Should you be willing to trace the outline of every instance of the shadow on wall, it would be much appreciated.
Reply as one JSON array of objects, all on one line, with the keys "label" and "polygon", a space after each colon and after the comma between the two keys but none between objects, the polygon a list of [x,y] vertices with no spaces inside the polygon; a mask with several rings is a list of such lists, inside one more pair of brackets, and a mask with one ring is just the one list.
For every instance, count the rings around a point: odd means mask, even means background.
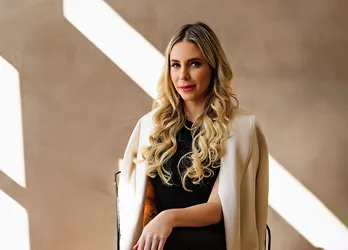
[{"label": "shadow on wall", "polygon": [[[21,188],[5,171],[0,171],[0,190],[24,207],[28,215],[31,250],[62,249],[115,249],[115,224],[113,182],[113,175],[132,129],[139,117],[151,108],[151,99],[132,80],[63,17],[62,2],[49,3],[45,1],[35,0],[13,5],[0,6],[0,55],[19,72],[26,186]],[[310,190],[347,226],[348,222],[347,214],[348,200],[345,194],[348,158],[344,150],[348,145],[348,112],[346,102],[348,94],[346,67],[348,63],[342,52],[347,47],[348,37],[342,24],[348,21],[343,12],[347,4],[342,1],[319,1],[305,9],[304,2],[251,4],[234,1],[217,4],[208,2],[200,3],[199,11],[191,11],[197,7],[197,2],[153,3],[146,1],[135,1],[131,4],[124,1],[105,1],[161,52],[174,31],[183,23],[199,20],[207,21],[218,33],[235,72],[234,85],[242,104],[257,115],[268,139],[270,152],[281,164]],[[316,249],[271,209],[269,222],[272,230],[272,243],[275,249]]]},{"label": "shadow on wall", "polygon": [[[26,186],[21,188],[5,171],[15,166],[9,161],[7,166],[0,166],[0,188],[9,204],[19,202],[19,207],[24,208],[29,229],[30,244],[25,247],[32,250],[78,249],[115,249],[116,228],[114,207],[113,176],[119,159],[122,155],[130,133],[139,117],[151,108],[151,99],[126,75],[77,31],[72,25],[65,20],[59,5],[45,1],[31,1],[32,4],[7,5],[6,13],[0,5],[0,55],[18,71],[20,88],[21,102],[21,126],[23,133],[24,159]],[[10,226],[1,223],[0,227],[6,235],[20,236],[18,232],[9,231]],[[12,213],[2,210],[0,218],[9,217]],[[6,117],[1,117],[0,127],[3,128]],[[19,230],[19,224],[13,224],[15,230]],[[2,249],[7,250],[12,249],[7,245]],[[12,248],[17,242],[11,242]],[[0,245],[4,243],[1,238]]]}]

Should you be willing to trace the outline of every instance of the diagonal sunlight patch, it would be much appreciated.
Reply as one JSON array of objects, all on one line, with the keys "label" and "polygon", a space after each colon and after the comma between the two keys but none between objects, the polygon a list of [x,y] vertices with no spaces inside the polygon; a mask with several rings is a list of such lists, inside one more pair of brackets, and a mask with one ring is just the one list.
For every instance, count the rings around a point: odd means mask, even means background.
[{"label": "diagonal sunlight patch", "polygon": [[2,171],[22,187],[26,187],[25,176],[25,168],[23,146],[22,119],[21,97],[18,71],[13,66],[0,56],[0,170]]},{"label": "diagonal sunlight patch", "polygon": [[[22,120],[20,87],[19,80],[19,75],[17,70],[13,66],[0,56],[0,170],[22,187],[26,187],[25,178],[25,169],[23,149]],[[29,237],[28,216],[26,210],[18,203],[0,189],[0,249],[26,250],[30,249]]]},{"label": "diagonal sunlight patch", "polygon": [[276,211],[304,237],[316,247],[320,247],[326,250],[339,250],[348,249],[348,231],[344,224],[340,222],[330,210],[316,197],[288,172],[276,161],[273,157],[269,156],[270,170],[270,184],[269,203],[272,208]]},{"label": "diagonal sunlight patch", "polygon": [[[63,0],[64,15],[74,26],[130,77],[151,97],[155,100],[156,94],[156,90],[159,74],[164,62],[163,56],[152,46],[135,30],[119,17],[119,15],[114,11],[102,0],[90,0],[86,1],[78,0]],[[320,247],[326,250],[339,250],[348,249],[348,229],[307,189],[302,185],[292,176],[278,163],[270,156],[270,206],[279,214],[315,247]]]},{"label": "diagonal sunlight patch", "polygon": [[2,191],[0,189],[0,250],[30,250],[29,232],[28,219],[28,215],[26,210],[18,203]]},{"label": "diagonal sunlight patch", "polygon": [[69,22],[73,25],[90,41],[121,69],[149,95],[153,98],[157,97],[156,88],[157,84],[164,61],[164,59],[160,52],[155,48],[135,30],[131,27],[106,3],[101,0],[63,0],[63,7],[64,15]]}]

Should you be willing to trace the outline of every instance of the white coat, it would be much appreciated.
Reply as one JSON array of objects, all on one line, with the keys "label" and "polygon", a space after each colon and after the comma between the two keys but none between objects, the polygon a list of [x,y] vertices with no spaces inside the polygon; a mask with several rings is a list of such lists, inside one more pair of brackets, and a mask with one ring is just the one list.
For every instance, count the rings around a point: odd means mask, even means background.
[{"label": "white coat", "polygon": [[[227,250],[264,250],[264,245],[268,206],[268,151],[266,142],[260,127],[253,116],[237,108],[234,112],[232,120],[232,135],[226,143],[226,154],[221,159],[221,165],[218,192],[222,206],[225,229]],[[145,173],[147,167],[146,160],[135,164],[134,159],[142,160],[140,149],[150,144],[148,138],[154,127],[152,117],[155,111],[151,111],[138,120],[126,148],[121,169],[119,196],[121,235],[121,245],[119,250],[131,250],[141,235],[142,228],[144,201],[147,177]]]}]

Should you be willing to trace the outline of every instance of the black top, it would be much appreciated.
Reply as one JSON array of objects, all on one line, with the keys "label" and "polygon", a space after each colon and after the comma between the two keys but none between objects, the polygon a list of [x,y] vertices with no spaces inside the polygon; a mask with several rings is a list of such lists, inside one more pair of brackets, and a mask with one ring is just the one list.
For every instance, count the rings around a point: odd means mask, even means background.
[{"label": "black top", "polygon": [[[191,131],[184,127],[178,132],[176,137],[177,143],[177,151],[165,166],[168,169],[172,172],[172,181],[175,185],[169,186],[164,184],[159,176],[150,179],[155,191],[159,212],[169,209],[176,208],[183,208],[207,202],[220,169],[211,167],[214,172],[214,176],[203,179],[201,184],[195,185],[188,177],[186,181],[186,187],[193,192],[188,192],[183,188],[179,172],[185,173],[186,169],[191,166],[190,155],[182,159],[180,165],[178,166],[180,158],[192,150],[192,138]],[[202,244],[208,247],[211,240],[214,245],[214,249],[220,249],[218,245],[221,244],[221,249],[225,249],[225,237],[223,219],[220,223],[206,227],[196,228],[175,228],[168,240],[165,249],[176,249],[176,248],[184,250],[184,245],[188,249],[212,249],[210,248],[202,248]],[[191,129],[192,122],[186,121],[185,125]],[[190,243],[185,243],[185,236]],[[175,246],[179,240],[180,244]],[[176,240],[173,238],[179,238]]]}]

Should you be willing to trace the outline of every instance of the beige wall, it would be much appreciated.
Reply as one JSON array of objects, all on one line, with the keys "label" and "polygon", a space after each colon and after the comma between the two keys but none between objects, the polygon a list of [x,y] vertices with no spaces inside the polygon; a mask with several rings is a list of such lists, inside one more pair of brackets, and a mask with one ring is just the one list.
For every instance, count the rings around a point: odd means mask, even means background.
[{"label": "beige wall", "polygon": [[[115,229],[113,175],[132,129],[139,117],[151,109],[151,100],[132,80],[64,18],[62,10],[62,1],[25,0],[1,0],[0,5],[0,55],[19,71],[21,92],[26,180],[26,188],[20,187],[0,170],[0,189],[23,206],[28,211],[31,250],[76,250],[115,249]],[[107,3],[162,53],[174,30],[184,23],[200,20],[208,22],[218,34],[234,69],[235,77],[233,83],[242,105],[256,114],[264,129],[272,156],[313,193],[348,227],[348,198],[347,194],[348,162],[347,150],[348,144],[348,84],[348,60],[346,55],[348,44],[346,1],[333,0],[329,1],[198,1],[108,1]],[[271,208],[268,221],[272,229],[273,249],[291,250],[295,249],[308,250],[316,249]]]}]

